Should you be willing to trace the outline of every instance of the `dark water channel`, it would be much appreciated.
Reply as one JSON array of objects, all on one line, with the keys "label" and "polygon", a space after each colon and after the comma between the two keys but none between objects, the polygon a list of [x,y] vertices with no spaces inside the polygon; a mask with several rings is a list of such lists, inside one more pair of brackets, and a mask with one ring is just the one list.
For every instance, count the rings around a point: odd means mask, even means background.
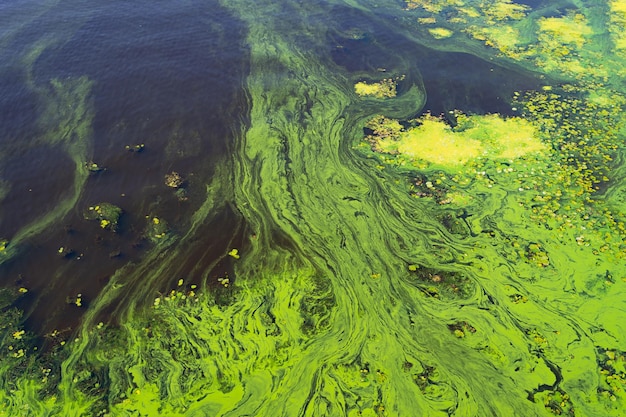
[{"label": "dark water channel", "polygon": [[[105,170],[90,175],[77,204],[59,224],[53,224],[21,246],[18,255],[0,266],[1,284],[18,285],[30,289],[20,304],[29,314],[29,327],[40,332],[73,326],[83,310],[117,269],[141,258],[153,243],[145,239],[147,217],[155,216],[167,220],[172,233],[184,233],[190,217],[202,203],[216,164],[228,155],[241,115],[246,113],[242,98],[242,80],[246,73],[247,53],[243,40],[245,29],[216,3],[209,7],[205,3],[189,2],[185,4],[113,1],[94,7],[82,4],[48,9],[32,23],[18,28],[6,39],[14,53],[0,68],[0,143],[3,149],[0,161],[0,175],[9,190],[1,201],[0,236],[8,240],[33,221],[43,216],[67,196],[74,180],[74,163],[61,146],[42,144],[37,138],[46,135],[38,121],[42,111],[42,100],[33,89],[46,88],[52,79],[63,80],[85,76],[92,81],[93,127],[92,161]],[[192,265],[196,262],[212,262],[224,249],[213,243],[228,240],[238,228],[240,220],[231,209],[226,211],[212,224],[203,225],[207,252],[180,261]],[[114,233],[84,219],[83,211],[101,202],[109,202],[124,209],[118,231]],[[177,171],[185,180],[184,196],[164,184],[164,174]],[[26,52],[38,42],[45,43],[50,36],[52,45],[39,54],[30,67],[24,66]],[[73,28],[62,34],[49,22],[60,22]],[[161,277],[164,290],[180,277]],[[70,302],[79,293],[85,301],[80,308]],[[144,145],[141,152],[129,152],[126,146]],[[7,13],[20,14],[16,3]]]}]

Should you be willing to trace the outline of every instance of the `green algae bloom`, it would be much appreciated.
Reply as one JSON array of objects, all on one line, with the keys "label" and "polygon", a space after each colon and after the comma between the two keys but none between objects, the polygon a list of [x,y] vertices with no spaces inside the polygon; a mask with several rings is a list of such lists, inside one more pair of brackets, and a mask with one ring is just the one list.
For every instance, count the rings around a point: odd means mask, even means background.
[{"label": "green algae bloom", "polygon": [[[219,7],[242,23],[241,48],[247,52],[241,102],[223,107],[242,123],[230,129],[229,152],[210,163],[203,159],[184,179],[169,165],[156,168],[159,177],[145,189],[149,202],[123,205],[130,224],[136,218],[140,237],[154,243],[108,275],[101,291],[91,296],[72,290],[67,307],[83,313],[76,328],[36,334],[28,320],[28,301],[40,296],[23,276],[0,290],[0,416],[466,416],[623,416],[626,412],[626,146],[626,89],[623,85],[626,1],[541,2],[535,7],[510,0],[436,0],[320,2],[228,0]],[[98,109],[91,97],[95,86],[85,75],[28,86],[41,102],[40,122],[49,132],[40,136],[38,144],[59,147],[75,164],[72,190],[49,212],[0,242],[0,258],[9,252],[76,211],[102,228],[120,232],[98,245],[109,245],[130,231],[118,230],[122,209],[110,203],[80,205],[93,191],[85,187]],[[186,155],[202,143],[192,134],[177,143],[175,135],[166,138],[170,151],[141,146],[111,158],[111,169],[88,180],[113,182],[117,158],[152,158],[159,152]],[[451,76],[464,58],[484,71],[464,83]],[[238,220],[223,242],[212,236],[230,216]],[[31,65],[48,48],[37,43],[21,65]],[[69,272],[74,259],[57,259],[61,273]],[[384,71],[407,76],[379,80]],[[471,88],[482,81],[494,92]],[[183,6],[199,13],[206,5]]]},{"label": "green algae bloom", "polygon": [[[396,134],[387,133],[387,130],[392,129],[392,122],[385,122],[387,128],[377,127],[374,134],[369,140],[373,143],[373,147],[383,152],[404,155],[416,159],[420,159],[432,164],[451,167],[464,164],[478,158],[511,160],[533,153],[545,151],[546,147],[541,141],[535,127],[527,120],[516,117],[504,119],[497,115],[479,115],[469,116],[462,114],[456,114],[456,128],[451,128],[445,121],[428,115],[417,120],[418,126],[400,132],[399,124],[395,124]],[[373,126],[372,120],[368,126]]]},{"label": "green algae bloom", "polygon": [[363,81],[356,83],[354,87],[357,95],[362,97],[369,96],[381,99],[388,98],[392,98],[396,96],[397,92],[397,82],[392,79],[384,79],[380,81],[375,83],[370,83]]}]

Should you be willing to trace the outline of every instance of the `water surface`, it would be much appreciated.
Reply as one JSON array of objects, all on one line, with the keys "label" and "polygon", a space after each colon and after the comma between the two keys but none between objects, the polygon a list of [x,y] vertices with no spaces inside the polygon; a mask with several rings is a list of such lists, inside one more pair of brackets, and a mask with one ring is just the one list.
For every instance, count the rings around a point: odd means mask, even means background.
[{"label": "water surface", "polygon": [[398,1],[208,1],[111,2],[96,5],[62,1],[3,2],[0,9],[0,370],[0,415],[67,416],[414,416],[620,416],[626,408],[625,379],[626,247],[624,165],[623,16],[621,2]]}]

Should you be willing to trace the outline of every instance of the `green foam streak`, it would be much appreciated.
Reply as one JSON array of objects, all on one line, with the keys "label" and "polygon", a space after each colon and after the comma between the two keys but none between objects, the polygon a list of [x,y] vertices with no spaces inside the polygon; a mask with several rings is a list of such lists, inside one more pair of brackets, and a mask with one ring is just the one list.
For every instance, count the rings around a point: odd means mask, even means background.
[{"label": "green foam streak", "polygon": [[61,145],[73,161],[75,166],[74,180],[69,195],[59,202],[56,207],[21,230],[14,238],[14,243],[18,244],[24,240],[39,233],[62,219],[64,215],[76,205],[89,174],[85,165],[89,158],[92,136],[91,125],[93,117],[93,108],[89,97],[92,84],[85,76],[78,79],[62,82],[58,80],[52,80],[50,90],[45,98],[46,106],[42,122],[47,132],[38,146],[55,146]]},{"label": "green foam streak", "polygon": [[[425,220],[430,217],[429,210],[399,193],[393,182],[386,183],[346,163],[347,150],[342,148],[343,138],[358,133],[345,125],[351,119],[344,112],[354,99],[345,89],[345,81],[334,77],[324,66],[307,59],[306,53],[296,49],[297,41],[277,38],[278,31],[265,21],[260,24],[244,15],[250,26],[253,61],[249,86],[253,103],[252,124],[244,140],[238,161],[245,172],[241,198],[259,211],[263,219],[271,219],[276,223],[263,228],[278,227],[296,241],[307,257],[331,279],[337,307],[328,333],[314,339],[282,380],[276,398],[290,398],[287,402],[270,400],[276,393],[262,395],[269,399],[253,408],[263,415],[294,415],[300,408],[307,415],[332,415],[343,410],[386,410],[395,415],[414,413],[437,415],[461,401],[462,393],[473,391],[466,408],[478,408],[478,401],[492,405],[494,411],[511,412],[529,405],[522,396],[495,397],[492,392],[519,390],[512,381],[502,380],[499,370],[478,353],[470,352],[447,332],[445,324],[460,307],[424,306],[421,292],[407,284],[404,257],[421,262],[437,262],[437,255],[430,253],[435,245],[447,246],[447,239]],[[422,369],[434,363],[439,368],[436,386],[422,392],[410,371],[403,370],[403,364],[418,351]],[[300,124],[294,124],[292,114],[305,106],[307,97],[314,103]],[[273,85],[275,74],[283,65],[291,70],[292,78]],[[236,408],[233,414],[251,412],[253,407]],[[465,380],[468,367],[478,380]],[[528,376],[527,384],[531,387],[541,381]],[[502,381],[504,389],[497,389],[489,381]],[[373,373],[364,378],[362,370],[366,367]],[[237,10],[248,10],[245,6],[238,5]]]},{"label": "green foam streak", "polygon": [[[37,60],[47,49],[58,45],[65,36],[69,36],[88,16],[84,15],[79,18],[68,21],[59,22],[54,31],[35,41],[21,57],[25,72],[26,86],[36,95],[41,114],[38,124],[40,134],[35,138],[27,138],[31,142],[24,148],[29,149],[40,147],[61,148],[74,163],[74,179],[64,196],[47,212],[23,227],[12,237],[10,249],[0,257],[0,262],[4,262],[14,254],[21,244],[61,221],[66,214],[76,206],[89,175],[86,164],[91,158],[93,134],[92,127],[94,112],[91,91],[94,83],[85,76],[63,80],[53,79],[43,83],[36,81],[34,73],[34,65]],[[55,2],[50,2],[37,12],[41,17],[54,10]],[[19,36],[21,28],[16,28],[9,32],[2,42],[8,42],[15,36]],[[21,143],[17,145],[9,144],[10,148],[5,150],[9,154],[12,146],[25,146]]]},{"label": "green foam streak", "polygon": [[[581,351],[593,352],[593,339],[578,340],[582,332],[589,334],[596,320],[578,317],[578,308],[586,303],[585,297],[575,296],[562,300],[559,294],[599,269],[594,260],[563,248],[563,240],[541,231],[542,225],[520,229],[519,219],[527,216],[507,187],[474,188],[482,201],[470,220],[476,233],[489,224],[497,230],[510,231],[526,241],[539,241],[551,253],[555,271],[548,271],[502,256],[490,238],[478,237],[472,243],[455,240],[433,222],[434,208],[400,193],[392,177],[373,175],[354,163],[344,139],[357,135],[358,110],[345,114],[356,99],[347,91],[345,80],[308,56],[303,47],[316,48],[313,34],[300,44],[266,20],[257,20],[258,3],[253,7],[232,2],[228,3],[249,23],[252,61],[249,89],[253,103],[251,127],[243,140],[238,160],[241,190],[237,197],[251,210],[242,209],[246,218],[258,218],[259,228],[265,232],[275,227],[288,234],[308,258],[331,279],[336,306],[329,331],[316,337],[281,380],[280,388],[265,393],[261,405],[237,407],[233,414],[257,411],[265,415],[333,415],[362,411],[381,413],[383,408],[391,415],[444,415],[454,408],[461,416],[479,412],[498,415],[544,415],[549,410],[526,399],[528,392],[558,383],[554,370],[560,367],[569,379],[558,386],[574,392],[583,411],[590,381],[597,380],[595,362]],[[405,269],[408,262],[435,266],[466,276],[471,283],[467,297],[458,301],[429,301],[410,283]],[[506,304],[512,285],[522,293],[533,294],[532,307]],[[476,331],[459,340],[446,329],[454,322],[471,322]],[[591,266],[587,272],[568,267],[572,262]],[[276,82],[275,73],[291,75]],[[541,276],[542,284],[530,285]],[[620,287],[616,298],[624,297]],[[254,16],[244,11],[255,9]],[[269,9],[260,15],[271,16]]]}]

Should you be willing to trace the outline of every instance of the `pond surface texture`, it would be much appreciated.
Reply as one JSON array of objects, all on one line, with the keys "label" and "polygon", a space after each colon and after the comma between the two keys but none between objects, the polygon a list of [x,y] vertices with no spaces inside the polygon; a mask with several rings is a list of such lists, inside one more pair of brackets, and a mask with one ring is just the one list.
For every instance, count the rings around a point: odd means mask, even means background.
[{"label": "pond surface texture", "polygon": [[310,0],[149,1],[5,0],[0,5],[0,416],[268,416],[429,416],[625,416],[626,408],[626,1],[396,0]]}]

